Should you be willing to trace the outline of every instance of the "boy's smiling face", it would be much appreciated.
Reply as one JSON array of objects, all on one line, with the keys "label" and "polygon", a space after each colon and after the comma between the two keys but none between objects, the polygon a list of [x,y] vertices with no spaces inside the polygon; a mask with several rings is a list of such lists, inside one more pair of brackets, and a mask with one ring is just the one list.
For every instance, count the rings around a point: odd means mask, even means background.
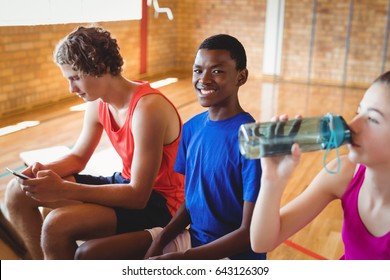
[{"label": "boy's smiling face", "polygon": [[199,49],[195,58],[193,69],[193,77],[192,81],[196,91],[200,105],[204,107],[209,107],[228,108],[232,106],[235,106],[238,101],[237,93],[240,86],[245,83],[247,77],[247,73],[246,69],[241,71],[236,69],[236,62],[232,59],[229,51],[225,50],[219,50]]}]

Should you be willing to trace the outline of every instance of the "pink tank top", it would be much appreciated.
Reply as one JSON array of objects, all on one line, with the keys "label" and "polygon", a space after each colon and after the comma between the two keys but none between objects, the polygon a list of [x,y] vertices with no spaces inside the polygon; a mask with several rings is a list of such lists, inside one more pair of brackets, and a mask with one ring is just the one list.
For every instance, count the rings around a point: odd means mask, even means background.
[{"label": "pink tank top", "polygon": [[[101,101],[99,105],[99,119],[105,130],[114,148],[122,160],[123,167],[121,175],[125,178],[131,180],[131,170],[134,148],[134,142],[131,125],[133,113],[139,99],[148,94],[158,94],[162,96],[172,104],[176,111],[175,106],[159,91],[150,87],[149,82],[139,81],[135,81],[141,83],[136,89],[129,106],[128,115],[123,126],[118,129],[114,120],[112,119],[108,104]],[[177,211],[184,199],[184,176],[174,171],[174,165],[182,131],[180,131],[179,137],[172,143],[164,146],[163,151],[163,155],[161,165],[153,187],[154,190],[164,196],[167,201],[167,206],[172,215]],[[180,119],[181,126],[182,124]]]},{"label": "pink tank top", "polygon": [[365,177],[366,166],[360,165],[357,172],[342,197],[342,205],[344,212],[344,218],[342,230],[342,237],[345,249],[345,253],[341,259],[350,260],[390,260],[390,232],[382,236],[378,237],[373,236],[366,228],[361,219],[358,210],[358,195]]}]

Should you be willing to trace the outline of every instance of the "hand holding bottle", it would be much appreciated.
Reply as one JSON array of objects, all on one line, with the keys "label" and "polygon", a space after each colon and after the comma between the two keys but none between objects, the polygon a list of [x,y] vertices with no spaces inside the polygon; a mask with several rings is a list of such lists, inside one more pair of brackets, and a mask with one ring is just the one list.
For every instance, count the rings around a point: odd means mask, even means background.
[{"label": "hand holding bottle", "polygon": [[289,121],[287,117],[276,118],[274,122],[254,123],[242,124],[239,130],[239,135],[240,153],[249,159],[252,159],[290,154],[292,145],[298,143],[302,152],[306,152],[320,150],[328,150],[336,148],[351,141],[351,133],[344,119],[340,116],[334,116],[330,112],[327,115],[318,117],[298,118]]},{"label": "hand holding bottle", "polygon": [[[262,179],[274,181],[278,179],[288,179],[293,172],[295,168],[299,163],[301,155],[299,144],[295,143],[294,145],[294,139],[299,129],[302,120],[301,116],[296,116],[296,118],[292,121],[292,125],[287,133],[284,133],[285,125],[288,120],[288,115],[281,115],[280,117],[276,116],[272,118],[272,122],[269,128],[269,135],[274,135],[274,137],[284,137],[282,149],[286,152],[278,156],[268,157],[261,157],[262,167]],[[268,148],[272,148],[272,141],[270,141]]]}]

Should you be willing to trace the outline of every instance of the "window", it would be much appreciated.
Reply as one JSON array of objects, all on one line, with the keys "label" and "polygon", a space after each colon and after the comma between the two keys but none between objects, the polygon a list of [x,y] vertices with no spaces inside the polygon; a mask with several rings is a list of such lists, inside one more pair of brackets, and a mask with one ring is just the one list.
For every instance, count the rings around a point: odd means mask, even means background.
[{"label": "window", "polygon": [[49,24],[77,23],[86,22],[114,21],[127,20],[139,20],[142,16],[142,0],[52,0],[0,0],[0,26],[38,25]]}]

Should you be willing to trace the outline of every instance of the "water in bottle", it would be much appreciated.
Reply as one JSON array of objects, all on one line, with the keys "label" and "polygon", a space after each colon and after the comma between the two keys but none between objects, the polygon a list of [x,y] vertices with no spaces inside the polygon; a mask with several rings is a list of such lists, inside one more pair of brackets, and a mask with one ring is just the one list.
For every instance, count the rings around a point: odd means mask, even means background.
[{"label": "water in bottle", "polygon": [[285,121],[258,123],[250,123],[241,125],[239,132],[239,141],[240,151],[242,155],[249,159],[256,159],[261,157],[265,157],[285,155],[291,153],[291,148],[294,143],[298,143],[301,151],[306,152],[320,150],[328,150],[340,147],[340,146],[351,142],[351,132],[342,116],[334,116],[331,112],[326,115],[318,117],[310,117]]}]

